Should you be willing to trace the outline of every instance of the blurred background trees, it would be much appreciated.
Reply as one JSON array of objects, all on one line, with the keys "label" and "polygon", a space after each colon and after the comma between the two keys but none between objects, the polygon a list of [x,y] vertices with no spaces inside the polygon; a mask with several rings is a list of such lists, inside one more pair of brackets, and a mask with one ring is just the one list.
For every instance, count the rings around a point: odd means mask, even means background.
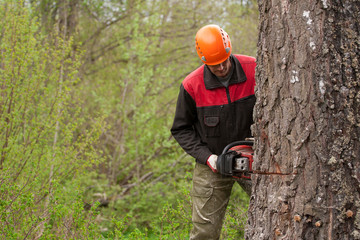
[{"label": "blurred background trees", "polygon": [[[94,238],[105,237],[122,239],[128,237],[181,239],[186,238],[190,227],[190,202],[189,193],[194,160],[185,154],[171,137],[169,130],[171,126],[179,86],[184,77],[201,64],[194,49],[194,37],[197,30],[204,25],[212,23],[222,26],[230,36],[233,44],[233,52],[255,56],[256,52],[258,11],[256,1],[219,1],[185,0],[180,2],[173,0],[106,0],[30,0],[26,1],[0,0],[0,25],[0,147],[1,167],[0,182],[1,236],[20,238],[44,238],[54,236],[60,238]],[[247,196],[238,188],[234,195],[224,229],[223,238],[241,237],[246,218]]]}]

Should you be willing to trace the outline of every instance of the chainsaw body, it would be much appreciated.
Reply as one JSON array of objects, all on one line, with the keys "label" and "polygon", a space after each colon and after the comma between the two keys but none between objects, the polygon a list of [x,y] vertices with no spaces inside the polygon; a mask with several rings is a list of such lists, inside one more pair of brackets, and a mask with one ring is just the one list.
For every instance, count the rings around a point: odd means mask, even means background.
[{"label": "chainsaw body", "polygon": [[250,174],[252,170],[253,158],[253,154],[254,152],[252,148],[254,142],[250,141],[238,141],[230,144],[225,147],[222,154],[218,157],[217,164],[217,169],[219,173],[223,175],[236,177],[240,178],[251,179]]}]

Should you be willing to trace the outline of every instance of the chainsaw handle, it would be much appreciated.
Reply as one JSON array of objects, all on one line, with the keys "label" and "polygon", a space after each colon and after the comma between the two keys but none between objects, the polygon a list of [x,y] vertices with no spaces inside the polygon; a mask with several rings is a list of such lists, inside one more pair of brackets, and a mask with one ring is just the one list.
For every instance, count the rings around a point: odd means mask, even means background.
[{"label": "chainsaw handle", "polygon": [[223,150],[222,154],[223,154],[227,153],[229,149],[235,146],[240,145],[244,145],[253,146],[254,142],[253,144],[253,141],[236,141],[234,142],[233,142],[227,145]]}]

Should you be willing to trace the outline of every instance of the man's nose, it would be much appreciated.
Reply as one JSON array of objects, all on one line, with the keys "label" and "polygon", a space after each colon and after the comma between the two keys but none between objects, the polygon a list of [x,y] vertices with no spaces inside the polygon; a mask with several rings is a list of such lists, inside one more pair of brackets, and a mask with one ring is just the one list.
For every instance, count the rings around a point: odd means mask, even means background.
[{"label": "man's nose", "polygon": [[223,63],[219,64],[219,68],[217,69],[222,70],[223,70],[225,65],[226,64]]}]

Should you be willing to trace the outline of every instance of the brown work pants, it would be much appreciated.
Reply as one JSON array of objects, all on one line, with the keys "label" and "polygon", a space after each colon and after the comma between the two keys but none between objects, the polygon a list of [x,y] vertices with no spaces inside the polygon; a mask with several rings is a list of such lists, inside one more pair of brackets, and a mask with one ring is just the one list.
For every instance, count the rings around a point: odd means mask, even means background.
[{"label": "brown work pants", "polygon": [[237,180],[232,177],[226,177],[212,171],[207,165],[196,163],[193,176],[192,203],[193,201],[192,216],[193,228],[190,234],[190,240],[215,240],[219,239],[225,213],[230,197],[232,188],[234,183],[238,182],[241,187],[250,195],[251,191],[251,181],[243,179]]}]

